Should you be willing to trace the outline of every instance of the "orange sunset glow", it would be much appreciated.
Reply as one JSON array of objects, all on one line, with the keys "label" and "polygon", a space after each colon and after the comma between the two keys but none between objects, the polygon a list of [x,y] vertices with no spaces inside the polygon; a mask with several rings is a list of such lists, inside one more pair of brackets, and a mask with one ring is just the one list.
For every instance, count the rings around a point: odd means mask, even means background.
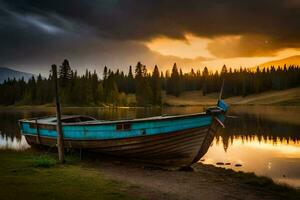
[{"label": "orange sunset glow", "polygon": [[[190,34],[186,34],[183,39],[173,39],[165,37],[160,37],[153,39],[145,44],[149,49],[160,54],[164,56],[171,56],[178,57],[182,59],[188,59],[188,61],[184,61],[180,62],[180,66],[188,66],[182,68],[187,72],[191,67],[198,68],[204,68],[204,65],[208,67],[212,70],[219,70],[224,64],[232,68],[249,67],[255,67],[263,63],[271,61],[283,59],[292,56],[296,55],[300,55],[300,49],[294,48],[290,48],[280,49],[279,51],[265,54],[261,53],[262,54],[258,56],[254,56],[222,57],[223,54],[220,52],[230,52],[224,55],[230,54],[235,55],[239,54],[240,48],[239,50],[238,44],[241,40],[241,36],[225,36],[213,38],[206,38],[200,37]],[[264,46],[263,47],[267,46],[270,41],[266,41],[260,45]],[[198,60],[202,59],[196,63],[190,60]],[[300,60],[299,61],[290,64],[298,64]],[[259,44],[255,48],[260,49]]]}]

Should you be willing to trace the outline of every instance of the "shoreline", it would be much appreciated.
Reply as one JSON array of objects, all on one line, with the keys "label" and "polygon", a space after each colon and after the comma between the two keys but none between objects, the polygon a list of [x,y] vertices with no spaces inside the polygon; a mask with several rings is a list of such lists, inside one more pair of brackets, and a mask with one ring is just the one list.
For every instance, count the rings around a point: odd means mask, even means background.
[{"label": "shoreline", "polygon": [[[48,198],[55,196],[59,199],[60,194],[55,194],[61,190],[66,190],[69,192],[60,197],[65,198],[69,198],[75,195],[78,199],[106,197],[101,199],[117,199],[121,198],[128,199],[223,199],[296,199],[300,198],[300,190],[287,186],[274,183],[271,179],[264,177],[258,177],[252,173],[236,172],[235,171],[198,163],[192,166],[195,171],[175,171],[165,170],[127,161],[104,157],[91,158],[83,156],[83,160],[79,159],[78,155],[68,156],[66,165],[55,164],[56,154],[48,153],[48,157],[37,165],[37,161],[46,153],[29,150],[21,152],[5,150],[1,150],[0,153],[1,168],[0,173],[0,184],[1,198],[6,199],[13,197],[23,197],[27,195],[33,199],[37,199],[48,194]],[[45,165],[47,159],[52,160],[50,166]],[[21,193],[12,191],[16,186]],[[87,192],[75,191],[79,187]],[[57,184],[62,187],[58,189]]]},{"label": "shoreline", "polygon": [[[203,96],[201,90],[196,91],[191,91],[182,93],[179,97],[163,94],[162,99],[163,103],[159,106],[147,106],[143,107],[139,106],[116,106],[109,104],[104,103],[97,105],[84,105],[80,106],[76,105],[62,105],[63,108],[104,108],[117,109],[115,108],[124,109],[149,108],[187,107],[198,106],[212,106],[216,105],[218,98],[218,93],[213,93]],[[279,91],[268,91],[263,93],[255,94],[250,95],[245,97],[239,96],[235,96],[223,99],[230,105],[239,106],[245,105],[246,106],[275,106],[279,107],[286,106],[300,106],[300,87]],[[25,105],[19,104],[4,106],[6,105],[0,105],[0,109],[5,108],[54,108],[56,104],[50,103],[42,105]]]}]

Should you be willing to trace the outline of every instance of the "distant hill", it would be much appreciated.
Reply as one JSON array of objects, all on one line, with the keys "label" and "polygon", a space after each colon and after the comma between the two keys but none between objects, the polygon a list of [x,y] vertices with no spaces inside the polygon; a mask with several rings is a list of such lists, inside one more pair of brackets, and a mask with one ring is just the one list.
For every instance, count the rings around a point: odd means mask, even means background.
[{"label": "distant hill", "polygon": [[0,83],[4,82],[3,81],[8,79],[9,78],[14,79],[12,78],[21,79],[23,76],[25,81],[26,81],[33,76],[37,76],[36,75],[29,73],[18,71],[12,69],[1,67],[0,68]]},{"label": "distant hill", "polygon": [[258,66],[259,66],[260,69],[272,67],[271,66],[277,67],[279,66],[283,67],[285,63],[287,66],[292,65],[296,65],[300,66],[300,55],[296,55],[294,56],[288,57],[283,59],[270,61],[265,63],[260,64],[254,67],[250,68],[255,70],[257,67]]},{"label": "distant hill", "polygon": [[239,96],[231,97],[226,99],[226,100],[229,104],[244,105],[273,105],[294,106],[299,106],[300,104],[300,87],[295,87],[297,88],[293,88],[284,90],[279,90],[267,91],[262,93],[256,94],[252,94],[245,97]]},{"label": "distant hill", "polygon": [[[267,91],[262,93],[249,95],[245,97],[239,96],[229,97],[224,100],[231,105],[271,105],[294,106],[300,106],[300,87],[296,87],[298,88],[294,88],[283,90],[279,90]],[[190,91],[184,92],[178,97],[177,97],[163,93],[163,101],[165,105],[174,106],[200,106],[215,105],[217,101],[218,97],[218,93],[213,93],[206,95],[208,96],[203,96],[201,91],[197,90],[198,91]]]}]

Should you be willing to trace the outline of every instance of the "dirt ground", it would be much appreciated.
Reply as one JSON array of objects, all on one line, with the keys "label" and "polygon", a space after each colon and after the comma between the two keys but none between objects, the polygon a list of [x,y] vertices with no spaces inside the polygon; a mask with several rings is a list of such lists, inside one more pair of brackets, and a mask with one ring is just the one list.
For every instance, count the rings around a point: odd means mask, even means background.
[{"label": "dirt ground", "polygon": [[249,200],[272,199],[283,199],[274,193],[263,188],[242,183],[235,177],[228,176],[224,169],[202,164],[196,164],[192,167],[194,171],[173,171],[143,166],[126,162],[114,161],[112,162],[102,161],[100,165],[101,170],[107,178],[123,182],[129,185],[127,191],[134,197],[140,197],[144,199],[163,199],[167,200],[182,199],[196,200],[203,199],[242,199]]}]

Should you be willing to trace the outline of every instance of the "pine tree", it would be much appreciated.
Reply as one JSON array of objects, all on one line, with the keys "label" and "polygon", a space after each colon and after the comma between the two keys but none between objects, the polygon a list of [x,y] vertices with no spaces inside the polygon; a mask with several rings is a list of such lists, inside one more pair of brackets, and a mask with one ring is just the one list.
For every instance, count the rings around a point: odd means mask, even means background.
[{"label": "pine tree", "polygon": [[207,81],[209,74],[208,69],[209,68],[205,67],[202,73],[203,81],[202,86],[202,90],[203,96],[206,96],[207,92],[207,83],[208,79]]},{"label": "pine tree", "polygon": [[103,72],[103,80],[106,80],[108,76],[108,71],[107,66],[105,66]]},{"label": "pine tree", "polygon": [[160,73],[158,68],[156,64],[152,74],[152,86],[153,100],[153,104],[156,105],[161,105],[162,101],[161,90],[161,88]]},{"label": "pine tree", "polygon": [[169,81],[168,82],[168,87],[169,91],[166,91],[170,94],[172,94],[178,97],[179,96],[181,92],[181,88],[180,83],[181,85],[180,78],[180,77],[176,63],[174,63],[172,70],[171,76]]},{"label": "pine tree", "polygon": [[129,70],[127,78],[127,90],[126,92],[130,93],[134,93],[135,91],[134,78],[132,70],[132,66],[130,64],[129,69]]},{"label": "pine tree", "polygon": [[71,77],[71,68],[69,64],[69,61],[66,59],[65,59],[60,67],[59,72],[60,85],[63,87],[65,87],[68,83]]},{"label": "pine tree", "polygon": [[136,92],[136,96],[137,104],[140,106],[146,106],[151,104],[152,100],[152,91],[149,82],[147,78],[147,70],[145,65],[142,65],[139,61],[136,66],[135,73],[135,78]]}]

